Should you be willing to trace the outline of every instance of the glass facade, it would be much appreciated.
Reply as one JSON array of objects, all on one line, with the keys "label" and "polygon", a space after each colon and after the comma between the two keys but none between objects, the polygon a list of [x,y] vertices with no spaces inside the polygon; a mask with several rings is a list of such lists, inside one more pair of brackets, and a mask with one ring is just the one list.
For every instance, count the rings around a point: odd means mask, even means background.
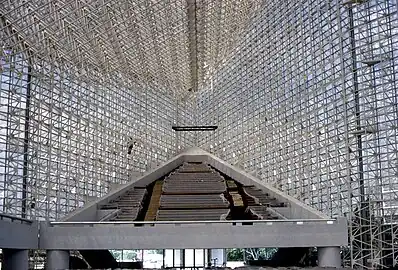
[{"label": "glass facade", "polygon": [[[331,216],[346,216],[349,222],[350,243],[345,254],[345,264],[366,268],[372,268],[396,265],[398,260],[397,244],[398,226],[398,146],[397,142],[398,112],[397,80],[398,72],[398,2],[394,0],[359,0],[239,1],[196,1],[195,28],[187,11],[192,2],[183,0],[157,1],[36,1],[3,1],[0,12],[0,211],[28,218],[56,220],[90,200],[104,195],[116,185],[122,184],[167,160],[188,147],[199,146]],[[176,133],[170,127],[176,125],[218,125],[216,132]]]},{"label": "glass facade", "polygon": [[[1,146],[2,190],[4,197],[0,204],[4,212],[23,214],[27,217],[58,219],[75,208],[81,206],[89,199],[106,194],[113,184],[124,184],[130,177],[135,177],[169,159],[192,143],[186,136],[176,141],[174,131],[169,127],[177,121],[175,99],[168,95],[160,96],[147,85],[136,84],[109,76],[104,78],[99,74],[92,75],[97,81],[88,83],[80,74],[36,63],[31,66],[19,56],[3,57],[1,94]],[[180,114],[183,122],[186,115]]]},{"label": "glass facade", "polygon": [[199,146],[240,167],[266,182],[315,207],[332,217],[345,216],[349,219],[350,231],[350,244],[346,259],[356,266],[367,268],[384,266],[397,261],[397,187],[398,183],[397,164],[397,102],[398,6],[396,1],[271,1],[260,11],[256,13],[253,21],[227,59],[214,74],[198,98],[198,106],[202,123],[218,123],[219,129],[213,134],[204,134],[200,138]]}]

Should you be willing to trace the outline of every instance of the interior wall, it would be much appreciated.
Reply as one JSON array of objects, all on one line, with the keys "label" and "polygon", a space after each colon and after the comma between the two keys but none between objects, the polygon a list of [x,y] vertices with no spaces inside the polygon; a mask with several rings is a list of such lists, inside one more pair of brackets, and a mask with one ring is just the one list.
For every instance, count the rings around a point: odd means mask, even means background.
[{"label": "interior wall", "polygon": [[257,176],[264,181],[315,207],[332,217],[346,215],[350,221],[350,246],[349,261],[364,268],[389,264],[397,255],[394,251],[393,236],[384,234],[385,230],[396,231],[397,213],[398,185],[396,161],[398,157],[397,144],[397,75],[398,32],[397,1],[308,1],[269,1],[256,16],[231,55],[221,64],[198,101],[200,119],[202,123],[218,124],[219,128],[213,133],[201,133],[199,146]]},{"label": "interior wall", "polygon": [[191,107],[178,105],[175,97],[164,89],[148,84],[139,84],[117,74],[102,74],[91,71],[81,70],[60,64],[56,58],[51,61],[45,61],[32,55],[28,58],[18,42],[14,42],[9,33],[3,32],[2,37],[9,42],[1,50],[1,69],[0,145],[1,149],[0,160],[0,208],[3,212],[30,218],[47,219],[51,220],[58,219],[88,201],[106,194],[114,184],[124,184],[130,177],[135,177],[169,159],[187,147],[193,145],[193,139],[189,135],[177,137],[171,126],[178,121],[184,123],[191,120],[185,110]]},{"label": "interior wall", "polygon": [[[202,137],[201,145],[207,149],[232,163],[242,167],[277,187],[331,214],[341,214],[343,209],[332,205],[331,196],[337,196],[338,190],[330,191],[329,181],[338,181],[348,177],[346,150],[350,144],[346,137],[348,129],[355,129],[352,106],[354,98],[349,84],[352,79],[349,42],[343,45],[342,39],[349,38],[348,22],[339,24],[345,7],[325,6],[321,10],[317,1],[303,1],[292,3],[278,1],[264,8],[257,16],[226,64],[220,67],[213,79],[211,95],[199,101],[200,106],[207,121],[218,122],[219,128],[215,134],[208,134]],[[330,171],[329,163],[337,163],[342,165]],[[213,113],[206,113],[208,107],[215,108]],[[343,191],[339,195],[347,198],[347,194]],[[346,97],[348,104],[342,100],[342,94]],[[345,32],[342,37],[338,31]],[[212,141],[211,136],[217,137]]]}]

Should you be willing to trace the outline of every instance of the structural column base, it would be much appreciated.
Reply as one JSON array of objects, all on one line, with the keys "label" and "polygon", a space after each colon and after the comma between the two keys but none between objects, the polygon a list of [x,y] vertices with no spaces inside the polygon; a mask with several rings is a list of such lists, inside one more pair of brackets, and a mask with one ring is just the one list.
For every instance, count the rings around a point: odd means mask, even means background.
[{"label": "structural column base", "polygon": [[340,253],[340,247],[318,247],[318,266],[321,267],[333,267],[338,268],[342,265]]},{"label": "structural column base", "polygon": [[29,257],[28,250],[10,249],[4,249],[2,250],[3,256],[2,269],[5,270],[28,270],[29,268]]},{"label": "structural column base", "polygon": [[61,250],[49,250],[47,251],[46,270],[58,270],[69,269],[69,255],[70,257],[69,251]]}]

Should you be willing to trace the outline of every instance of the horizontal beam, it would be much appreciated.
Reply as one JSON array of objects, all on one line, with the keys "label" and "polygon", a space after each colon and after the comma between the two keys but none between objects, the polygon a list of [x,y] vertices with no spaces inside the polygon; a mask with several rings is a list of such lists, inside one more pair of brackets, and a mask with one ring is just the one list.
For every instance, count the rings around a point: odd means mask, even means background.
[{"label": "horizontal beam", "polygon": [[213,131],[217,129],[219,127],[217,126],[172,126],[172,129],[176,131]]},{"label": "horizontal beam", "polygon": [[279,220],[217,220],[209,221],[211,220],[203,221],[142,221],[100,221],[96,222],[88,221],[76,221],[50,222],[50,226],[57,226],[80,225],[89,225],[93,226],[110,225],[151,225],[172,224],[176,225],[189,224],[232,224],[255,223],[265,223],[268,225],[275,223],[307,224],[308,223],[333,224],[339,220],[335,219],[281,219]]},{"label": "horizontal beam", "polygon": [[22,223],[26,223],[29,224],[33,223],[33,221],[28,219],[23,218],[10,215],[4,213],[0,213],[0,220],[8,220],[12,222],[18,221]]},{"label": "horizontal beam", "polygon": [[315,222],[309,222],[305,224],[284,222],[256,223],[252,225],[245,225],[239,222],[235,225],[222,223],[206,224],[157,224],[153,226],[137,226],[126,224],[101,225],[95,226],[84,225],[52,226],[44,221],[41,226],[40,249],[82,250],[123,249],[160,249],[207,248],[232,248],[236,247],[245,248],[268,247],[306,247],[329,246],[339,246],[348,244],[347,224],[343,221],[331,224]]},{"label": "horizontal beam", "polygon": [[348,241],[347,236],[347,225],[345,219],[329,220],[271,220],[207,221],[133,222],[46,222],[23,224],[0,220],[0,248],[33,249],[63,249],[67,250],[80,249],[139,249],[188,248],[227,248],[239,247],[243,248],[258,247],[305,247],[346,245]]},{"label": "horizontal beam", "polygon": [[0,219],[0,248],[21,249],[37,249],[38,247],[39,224],[36,222],[22,220],[25,223],[21,223],[21,220],[15,221]]}]

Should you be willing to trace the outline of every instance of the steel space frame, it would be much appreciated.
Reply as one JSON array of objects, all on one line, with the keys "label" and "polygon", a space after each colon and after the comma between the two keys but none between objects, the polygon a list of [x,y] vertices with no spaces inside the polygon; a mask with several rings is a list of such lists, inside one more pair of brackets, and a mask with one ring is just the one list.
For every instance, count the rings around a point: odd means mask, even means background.
[{"label": "steel space frame", "polygon": [[199,111],[202,116],[198,124],[213,123],[220,127],[212,134],[201,134],[199,146],[207,150],[312,206],[333,217],[342,215],[346,216],[350,224],[350,243],[345,253],[347,265],[368,269],[397,266],[397,228],[398,174],[397,170],[398,146],[397,130],[398,108],[397,104],[398,2],[385,0],[302,1],[268,1],[266,7],[257,13],[250,26],[224,64],[209,78],[207,86],[198,98]]},{"label": "steel space frame", "polygon": [[[347,264],[370,269],[397,265],[398,204],[397,139],[398,113],[397,104],[398,0],[356,0],[242,1],[240,6],[234,1],[196,1],[195,25],[189,24],[186,10],[194,1],[131,1],[132,7],[125,6],[126,0],[98,1],[13,0],[0,2],[0,77],[0,206],[3,212],[25,217],[51,220],[58,219],[91,199],[104,195],[116,185],[124,183],[180,152],[187,146],[197,145],[238,166],[332,217],[346,215],[350,225],[350,240],[346,260]],[[214,133],[176,134],[169,128],[173,125],[219,125]],[[195,85],[197,92],[186,92]]]}]

